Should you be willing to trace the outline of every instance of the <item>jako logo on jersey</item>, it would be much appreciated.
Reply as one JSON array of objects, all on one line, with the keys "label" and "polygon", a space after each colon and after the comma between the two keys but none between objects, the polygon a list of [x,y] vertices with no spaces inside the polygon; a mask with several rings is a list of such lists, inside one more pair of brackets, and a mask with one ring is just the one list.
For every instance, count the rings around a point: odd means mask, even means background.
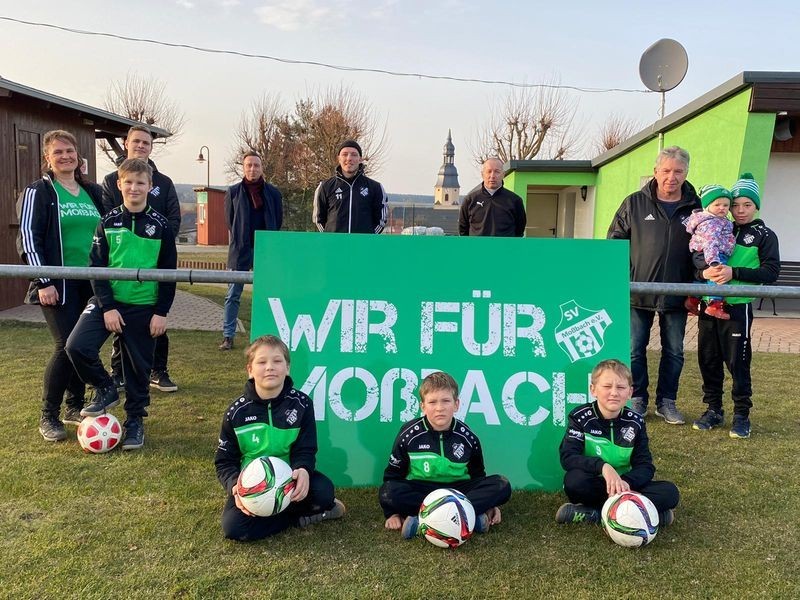
[{"label": "jako logo on jersey", "polygon": [[155,225],[151,224],[150,224],[145,227],[145,233],[149,236],[147,237],[151,237],[155,234],[156,230],[156,229]]},{"label": "jako logo on jersey", "polygon": [[364,197],[366,197],[367,196],[369,192],[367,187],[362,187],[360,190],[360,194]]},{"label": "jako logo on jersey", "polygon": [[588,432],[592,435],[602,435],[602,431],[595,429],[593,429]]},{"label": "jako logo on jersey", "polygon": [[648,214],[647,217],[644,218],[645,221],[651,221],[655,220],[655,218],[652,214]]},{"label": "jako logo on jersey", "polygon": [[287,424],[292,425],[297,421],[298,417],[298,413],[297,409],[291,409],[293,410],[287,412],[286,415],[286,420]]},{"label": "jako logo on jersey", "polygon": [[453,444],[453,454],[456,458],[460,459],[464,456],[465,448],[463,443],[456,443],[458,444]]},{"label": "jako logo on jersey", "polygon": [[244,422],[249,422],[254,421],[257,419],[257,415],[251,415],[253,416],[249,416],[245,417]]},{"label": "jako logo on jersey", "polygon": [[426,444],[423,444],[418,446],[418,449],[423,449],[428,450],[430,449],[430,445]]}]

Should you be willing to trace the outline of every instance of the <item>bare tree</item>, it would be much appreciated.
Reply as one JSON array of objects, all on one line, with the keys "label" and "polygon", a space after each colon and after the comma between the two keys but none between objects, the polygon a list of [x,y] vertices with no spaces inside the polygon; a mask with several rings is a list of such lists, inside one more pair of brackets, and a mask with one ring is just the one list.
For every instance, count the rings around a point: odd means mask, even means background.
[{"label": "bare tree", "polygon": [[280,189],[284,197],[285,222],[288,229],[311,229],[311,198],[318,183],[331,175],[336,165],[336,148],[345,139],[356,139],[362,148],[366,172],[376,172],[382,164],[386,143],[385,125],[381,128],[374,110],[364,99],[350,88],[341,86],[319,91],[297,101],[291,113],[286,110],[279,96],[265,95],[255,101],[243,115],[235,133],[234,154],[226,163],[226,170],[232,179],[241,178],[241,156],[248,151],[256,151],[262,156],[266,178]]},{"label": "bare tree", "polygon": [[601,154],[613,148],[634,135],[641,127],[640,122],[632,117],[627,117],[617,114],[611,114],[608,118],[601,126],[594,144],[594,148],[597,154]]},{"label": "bare tree", "polygon": [[552,159],[564,159],[575,151],[579,143],[580,136],[573,126],[578,104],[563,88],[558,87],[558,81],[554,79],[537,88],[514,88],[504,97],[496,99],[490,109],[491,115],[489,121],[479,133],[477,145],[474,155],[477,162],[482,163],[488,156],[496,156],[505,162],[512,160],[530,160],[536,157]]},{"label": "bare tree", "polygon": [[[170,138],[157,138],[154,142],[154,153],[169,143],[174,143],[181,135],[185,122],[185,116],[179,105],[166,95],[164,83],[157,78],[141,76],[135,73],[129,73],[124,80],[114,80],[110,84],[103,101],[105,108],[109,111],[143,123],[165,129],[171,133]],[[99,142],[99,147],[112,162],[117,158],[113,148],[107,142]]]}]

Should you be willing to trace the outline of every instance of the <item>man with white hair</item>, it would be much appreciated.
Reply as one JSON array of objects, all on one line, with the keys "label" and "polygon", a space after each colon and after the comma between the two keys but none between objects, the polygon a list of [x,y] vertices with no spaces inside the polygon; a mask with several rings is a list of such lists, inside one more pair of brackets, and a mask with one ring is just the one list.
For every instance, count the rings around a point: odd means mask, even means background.
[{"label": "man with white hair", "polygon": [[[625,198],[615,215],[608,230],[608,239],[630,239],[630,270],[631,282],[688,283],[693,282],[693,263],[689,247],[690,235],[686,230],[686,221],[694,209],[700,209],[700,202],[693,186],[686,180],[689,168],[689,153],[676,145],[659,151],[654,168],[654,177],[640,190]],[[656,414],[670,424],[682,424],[686,421],[676,406],[678,387],[684,361],[683,346],[687,316],[684,296],[649,294],[631,294],[631,369],[633,376],[632,409],[644,416],[647,412],[649,384],[646,351],[655,315],[658,314],[661,342],[661,352],[656,393]]]},{"label": "man with white hair", "polygon": [[459,235],[466,236],[523,237],[527,221],[525,208],[521,198],[513,192],[503,187],[503,163],[499,158],[493,157],[485,160],[481,168],[482,184],[474,189],[466,195],[461,206],[459,218]]}]

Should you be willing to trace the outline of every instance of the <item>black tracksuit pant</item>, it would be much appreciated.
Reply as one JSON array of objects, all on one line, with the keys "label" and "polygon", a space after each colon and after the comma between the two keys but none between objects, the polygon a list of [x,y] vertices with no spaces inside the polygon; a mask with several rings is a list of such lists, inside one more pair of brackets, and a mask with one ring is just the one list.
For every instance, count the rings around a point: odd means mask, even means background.
[{"label": "black tracksuit pant", "polygon": [[62,400],[66,399],[66,406],[80,410],[84,405],[85,385],[77,373],[65,350],[67,340],[92,294],[90,281],[66,280],[65,284],[64,305],[40,306],[54,342],[54,350],[45,368],[42,403],[42,413],[54,417],[59,417]]},{"label": "black tracksuit pant", "polygon": [[[125,387],[126,394],[125,409],[128,419],[147,416],[146,408],[150,403],[149,388],[149,378],[152,366],[154,339],[150,334],[150,321],[153,315],[153,306],[145,306],[122,304],[118,309],[125,323],[121,334],[123,367],[126,376]],[[113,384],[99,357],[99,351],[111,333],[105,327],[103,312],[93,296],[66,342],[66,350],[78,374],[85,383],[97,387],[104,387]]]},{"label": "black tracksuit pant", "polygon": [[433,482],[417,480],[393,480],[385,481],[379,490],[379,501],[386,517],[397,514],[403,517],[411,515],[417,515],[423,500],[432,491],[443,488],[450,488],[462,492],[470,501],[477,516],[484,513],[491,508],[499,506],[507,502],[511,494],[511,487],[508,479],[500,475],[491,475],[485,477],[481,477],[449,483]]},{"label": "black tracksuit pant", "polygon": [[698,361],[703,383],[703,402],[717,412],[722,412],[723,386],[725,376],[723,367],[726,366],[732,377],[731,395],[735,414],[748,417],[752,404],[752,390],[750,368],[752,355],[751,332],[753,314],[752,303],[734,304],[725,306],[731,316],[730,320],[722,320],[706,315],[701,309],[698,326]]},{"label": "black tracksuit pant", "polygon": [[297,503],[293,502],[281,513],[268,517],[250,516],[246,515],[236,507],[234,498],[229,493],[224,507],[222,517],[222,525],[223,533],[226,538],[241,541],[254,541],[276,534],[296,524],[300,516],[310,515],[331,509],[334,505],[334,485],[328,477],[317,471],[313,471],[309,477],[309,490],[305,499]]},{"label": "black tracksuit pant", "polygon": [[[582,504],[599,510],[608,498],[606,482],[602,476],[593,474],[579,469],[574,469],[566,472],[564,480],[564,490],[570,502]],[[680,495],[677,487],[674,483],[667,481],[653,481],[632,491],[640,493],[649,499],[660,513],[676,507],[679,503]]]},{"label": "black tracksuit pant", "polygon": [[[164,334],[155,338],[155,344],[152,368],[153,373],[167,372],[167,366],[169,350],[169,339],[166,331]],[[123,378],[121,352],[119,336],[115,336],[112,345],[112,351],[110,363],[112,373]]]}]

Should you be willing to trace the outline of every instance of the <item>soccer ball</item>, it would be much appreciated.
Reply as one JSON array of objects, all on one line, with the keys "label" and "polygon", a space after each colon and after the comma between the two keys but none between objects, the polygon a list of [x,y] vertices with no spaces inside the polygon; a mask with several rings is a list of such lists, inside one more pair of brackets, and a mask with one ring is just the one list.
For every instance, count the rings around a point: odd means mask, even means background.
[{"label": "soccer ball", "polygon": [[602,525],[609,537],[620,546],[629,547],[638,547],[650,543],[655,537],[658,531],[659,517],[656,508],[648,498],[636,492],[625,492],[611,497],[604,503],[601,512]]},{"label": "soccer ball", "polygon": [[85,452],[92,453],[104,453],[109,451],[116,447],[119,443],[122,435],[122,428],[117,418],[109,412],[95,417],[85,417],[81,422],[77,430],[77,437],[81,447]]},{"label": "soccer ball", "polygon": [[447,488],[442,488],[433,491],[425,497],[420,508],[419,517],[419,534],[424,536],[433,545],[445,548],[454,548],[459,546],[469,539],[472,535],[476,520],[474,508],[468,499],[459,491]]},{"label": "soccer ball", "polygon": [[240,473],[237,483],[239,496],[242,503],[248,511],[255,515],[265,517],[280,513],[290,504],[295,482],[292,478],[292,470],[286,462],[276,457],[263,456],[255,459],[248,463]]}]

